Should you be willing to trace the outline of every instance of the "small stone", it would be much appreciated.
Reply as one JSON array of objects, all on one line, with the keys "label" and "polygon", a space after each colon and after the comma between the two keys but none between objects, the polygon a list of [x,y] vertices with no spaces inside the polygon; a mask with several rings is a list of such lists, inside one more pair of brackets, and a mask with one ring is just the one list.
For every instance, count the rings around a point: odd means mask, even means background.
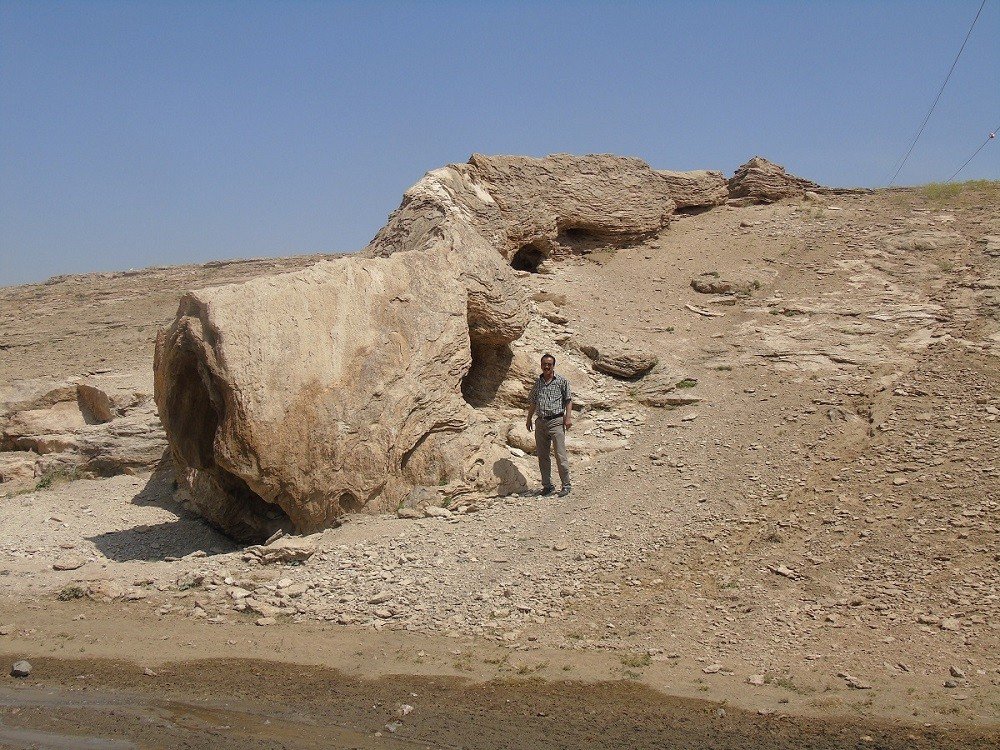
[{"label": "small stone", "polygon": [[147,667],[148,668],[144,668],[143,673],[144,675],[149,677],[153,677],[157,676],[157,673],[153,670]]},{"label": "small stone", "polygon": [[19,660],[13,664],[10,673],[14,678],[24,678],[30,676],[32,669],[32,665],[27,660]]},{"label": "small stone", "polygon": [[952,689],[958,687],[958,683],[953,680],[947,680],[942,684],[946,688]]},{"label": "small stone", "polygon": [[383,591],[378,594],[372,598],[368,600],[368,603],[374,605],[382,604],[391,600],[394,596],[393,592],[389,591]]},{"label": "small stone", "polygon": [[300,582],[291,585],[283,589],[282,590],[284,594],[291,598],[300,597],[309,591],[309,584],[305,582]]},{"label": "small stone", "polygon": [[722,667],[720,664],[713,664],[706,667],[701,671],[706,674],[715,674],[721,671]]},{"label": "small stone", "polygon": [[429,506],[424,509],[424,514],[426,517],[449,518],[453,515],[447,508],[436,506]]},{"label": "small stone", "polygon": [[402,718],[408,715],[413,712],[414,708],[412,705],[406,704],[402,704],[399,709],[399,713]]},{"label": "small stone", "polygon": [[748,676],[747,680],[748,684],[755,686],[763,686],[765,683],[765,679],[764,675],[758,674]]},{"label": "small stone", "polygon": [[956,666],[952,665],[949,669],[949,674],[953,677],[961,679],[966,679],[966,673],[960,668]]},{"label": "small stone", "polygon": [[274,617],[261,617],[256,620],[255,624],[258,626],[266,626],[273,625],[277,623],[277,619]]},{"label": "small stone", "polygon": [[4,625],[0,627],[0,636],[6,636],[11,634],[14,629],[14,625]]},{"label": "small stone", "polygon": [[939,625],[940,629],[947,631],[960,631],[961,623],[957,618],[944,618]]},{"label": "small stone", "polygon": [[66,558],[53,563],[52,568],[58,571],[67,571],[79,569],[81,567],[86,564],[87,560],[84,558],[76,557],[74,558]]},{"label": "small stone", "polygon": [[872,689],[872,685],[857,678],[845,672],[839,672],[838,676],[845,680],[849,688],[860,690],[865,690]]}]

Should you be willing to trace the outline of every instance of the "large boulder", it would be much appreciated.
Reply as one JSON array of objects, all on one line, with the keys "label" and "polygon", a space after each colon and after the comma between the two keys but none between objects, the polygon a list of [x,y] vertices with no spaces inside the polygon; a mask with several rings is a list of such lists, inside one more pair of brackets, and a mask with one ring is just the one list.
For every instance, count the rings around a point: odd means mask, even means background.
[{"label": "large boulder", "polygon": [[[483,336],[482,346],[504,346],[518,329],[516,310],[496,328],[485,329],[495,312],[484,299],[475,304],[445,252],[406,252],[387,258],[356,258],[320,263],[303,271],[190,293],[183,298],[175,323],[158,336],[155,361],[155,396],[181,481],[189,488],[193,507],[220,528],[242,540],[260,540],[281,527],[308,533],[330,525],[345,512],[393,512],[415,486],[488,487],[517,481],[504,472],[496,426],[480,416],[462,397],[462,382],[472,366],[472,329]],[[494,252],[493,272],[500,276],[511,273]],[[511,302],[499,294],[494,307],[503,309]],[[479,266],[478,281],[485,283],[484,267]]]},{"label": "large boulder", "polygon": [[591,344],[584,344],[579,347],[582,353],[592,360],[593,368],[597,371],[617,378],[630,380],[643,376],[659,363],[659,358],[651,352],[633,349],[628,349],[614,345],[601,345],[600,348]]},{"label": "large boulder", "polygon": [[738,168],[728,183],[730,199],[744,199],[750,202],[769,203],[785,198],[795,197],[802,198],[806,191],[825,191],[823,187],[815,183],[788,173],[783,167],[759,156],[755,156]]}]

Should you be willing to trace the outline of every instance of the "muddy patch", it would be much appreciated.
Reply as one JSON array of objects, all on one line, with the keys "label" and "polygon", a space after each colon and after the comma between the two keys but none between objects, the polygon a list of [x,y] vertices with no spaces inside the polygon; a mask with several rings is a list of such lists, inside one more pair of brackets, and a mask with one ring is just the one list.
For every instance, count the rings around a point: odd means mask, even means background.
[{"label": "muddy patch", "polygon": [[0,686],[0,745],[5,747],[196,748],[381,748],[385,747],[512,748],[648,748],[762,750],[870,748],[993,748],[1000,742],[1000,732],[935,728],[897,723],[860,723],[744,712],[716,702],[672,698],[630,681],[584,683],[517,680],[472,683],[458,678],[397,675],[370,681],[353,678],[331,669],[248,660],[210,660],[166,664],[150,675],[125,662],[39,659],[32,680]]}]

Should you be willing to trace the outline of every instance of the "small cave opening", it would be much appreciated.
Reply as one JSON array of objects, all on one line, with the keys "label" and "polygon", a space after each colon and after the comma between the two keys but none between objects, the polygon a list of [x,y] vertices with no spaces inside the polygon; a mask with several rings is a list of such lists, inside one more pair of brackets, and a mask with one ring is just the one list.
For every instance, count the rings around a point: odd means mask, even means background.
[{"label": "small cave opening", "polygon": [[556,244],[565,251],[577,255],[585,255],[605,249],[613,243],[607,236],[580,226],[560,226],[556,240]]},{"label": "small cave opening", "polygon": [[462,381],[461,388],[464,400],[475,408],[481,408],[489,405],[495,398],[512,365],[514,356],[511,347],[507,345],[498,346],[487,343],[473,341],[471,349],[472,355],[472,363],[468,372]]},{"label": "small cave opening", "polygon": [[582,227],[567,227],[560,232],[559,237],[563,244],[571,245],[589,240],[598,239],[598,236]]},{"label": "small cave opening", "polygon": [[173,371],[175,377],[166,399],[166,407],[163,413],[164,427],[171,436],[171,449],[184,467],[197,470],[189,485],[195,507],[211,524],[240,542],[261,542],[279,529],[291,529],[291,521],[280,506],[266,501],[249,487],[245,480],[225,469],[216,462],[214,450],[215,437],[225,414],[225,404],[219,389],[207,368],[199,362],[195,352],[188,348],[177,347]]},{"label": "small cave opening", "polygon": [[533,273],[537,273],[540,265],[547,257],[544,251],[539,247],[533,243],[529,243],[516,251],[511,260],[511,267],[516,270],[525,271]]},{"label": "small cave opening", "polygon": [[364,508],[364,503],[355,495],[349,491],[345,491],[339,496],[338,503],[343,513],[348,514],[354,514],[362,512]]},{"label": "small cave opening", "polygon": [[684,206],[677,208],[674,212],[674,216],[680,217],[691,216],[696,216],[712,210],[716,206],[706,205],[692,205],[690,206]]},{"label": "small cave opening", "polygon": [[163,414],[164,427],[168,433],[177,437],[172,442],[172,448],[189,468],[204,469],[214,466],[214,439],[220,420],[219,408],[213,402],[212,395],[203,379],[195,353],[187,348],[179,349],[173,369],[174,378],[166,398],[166,407]]}]

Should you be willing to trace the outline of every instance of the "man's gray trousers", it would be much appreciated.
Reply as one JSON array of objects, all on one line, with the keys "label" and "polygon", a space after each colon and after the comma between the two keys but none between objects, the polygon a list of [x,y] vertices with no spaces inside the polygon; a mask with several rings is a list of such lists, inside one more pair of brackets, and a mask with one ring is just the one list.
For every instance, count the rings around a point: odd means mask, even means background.
[{"label": "man's gray trousers", "polygon": [[535,425],[535,437],[536,449],[543,488],[552,487],[551,472],[551,450],[554,443],[558,471],[563,488],[571,485],[565,440],[564,417],[561,415],[549,418],[537,417]]}]

